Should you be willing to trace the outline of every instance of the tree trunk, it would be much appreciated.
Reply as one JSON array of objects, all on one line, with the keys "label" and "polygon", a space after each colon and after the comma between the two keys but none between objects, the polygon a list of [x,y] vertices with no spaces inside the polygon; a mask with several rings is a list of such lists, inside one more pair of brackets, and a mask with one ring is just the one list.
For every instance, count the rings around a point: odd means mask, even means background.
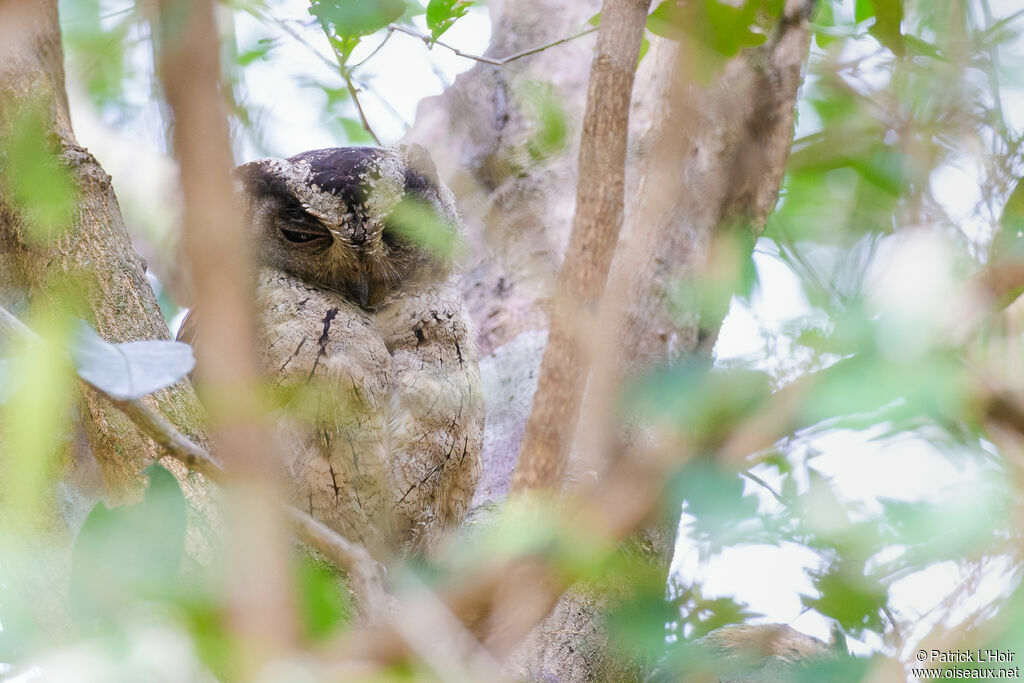
[{"label": "tree trunk", "polygon": [[[606,320],[617,321],[618,337],[594,363],[612,368],[605,387],[615,387],[617,378],[695,352],[701,338],[715,339],[726,309],[700,319],[697,311],[671,312],[665,302],[678,283],[709,278],[713,246],[732,229],[745,237],[745,259],[776,199],[792,139],[795,105],[810,38],[806,22],[814,0],[790,0],[769,42],[732,60],[707,86],[697,86],[678,43],[654,37],[637,73],[631,114],[625,226],[612,271]],[[556,272],[564,254],[574,213],[577,149],[593,41],[589,36],[500,67],[477,64],[444,93],[423,103],[408,139],[428,147],[463,208],[472,253],[462,286],[479,333],[488,414],[484,456],[485,469],[474,505],[481,512],[506,496],[519,451],[546,341],[547,311]],[[613,661],[602,619],[607,596],[579,588],[569,591],[508,662],[509,672],[535,680],[581,680],[636,675],[633,663]],[[509,1],[493,8],[493,39],[488,55],[499,57],[575,33],[598,9],[596,4]],[[524,153],[534,126],[529,105],[515,96],[529,80],[550,83],[572,124],[571,144],[558,155],[539,161]],[[653,520],[634,545],[645,559],[667,573],[675,543],[675,519]],[[582,423],[567,483],[605,471],[608,456],[595,455],[590,436],[600,425]],[[592,376],[586,414],[606,415],[590,404],[603,401],[599,374]]]},{"label": "tree trunk", "polygon": [[[69,225],[54,239],[40,239],[32,234],[27,218],[6,190],[19,168],[0,167],[0,304],[18,313],[31,309],[41,315],[65,315],[67,302],[72,301],[72,313],[92,324],[107,341],[117,342],[145,339],[169,339],[169,332],[146,276],[143,261],[133,249],[108,176],[88,151],[77,144],[72,130],[64,86],[63,56],[57,9],[55,1],[0,1],[0,130],[34,106],[41,113],[47,138],[59,163],[68,170],[75,189],[75,209]],[[62,500],[50,505],[48,529],[64,539],[53,547],[70,549],[70,537],[96,500],[121,501],[138,493],[145,479],[139,473],[164,452],[95,391],[84,387],[78,405],[77,429],[83,437],[69,440],[63,462]],[[204,480],[168,458],[164,463],[182,481],[190,506],[189,552],[201,560],[208,557],[213,509]],[[189,382],[183,381],[146,399],[193,439],[203,443],[201,411]],[[59,595],[67,581],[28,577],[47,586],[36,594]],[[55,560],[61,566],[68,558]]]}]

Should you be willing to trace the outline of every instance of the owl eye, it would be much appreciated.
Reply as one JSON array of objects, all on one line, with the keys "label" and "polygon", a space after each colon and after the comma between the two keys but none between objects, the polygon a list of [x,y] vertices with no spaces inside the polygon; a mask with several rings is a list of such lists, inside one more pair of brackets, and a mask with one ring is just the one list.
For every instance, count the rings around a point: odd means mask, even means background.
[{"label": "owl eye", "polygon": [[326,241],[331,239],[329,233],[318,230],[294,226],[287,228],[281,228],[280,231],[285,240],[294,243],[308,243],[320,240]]}]

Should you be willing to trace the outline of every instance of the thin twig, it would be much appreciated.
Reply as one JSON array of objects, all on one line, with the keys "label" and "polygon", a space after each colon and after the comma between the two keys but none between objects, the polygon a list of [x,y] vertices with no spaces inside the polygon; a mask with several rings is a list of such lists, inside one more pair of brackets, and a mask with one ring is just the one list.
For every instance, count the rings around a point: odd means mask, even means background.
[{"label": "thin twig", "polygon": [[348,70],[341,66],[341,74],[346,84],[346,87],[356,108],[363,126],[379,147],[382,143],[369,123],[358,97],[358,89],[353,82]]},{"label": "thin twig", "polygon": [[348,91],[357,110],[359,117],[364,128],[379,147],[382,143],[371,126],[359,100],[358,93],[358,89],[352,81],[350,68],[345,63],[331,39],[329,29],[327,23],[321,22],[321,27],[335,56],[339,72],[345,82]]},{"label": "thin twig", "polygon": [[333,63],[311,45],[296,31],[286,24],[283,20],[270,18],[257,14],[266,23],[272,23],[300,43],[306,46],[322,61],[333,69],[337,68],[345,83],[356,109],[363,127],[378,146],[382,142],[371,126],[359,99],[359,90],[351,76],[352,72],[365,64],[383,48],[395,32],[401,32],[421,40],[428,48],[438,45],[451,51],[456,55],[468,59],[496,66],[503,66],[511,62],[598,31],[598,27],[593,27],[568,37],[560,39],[501,58],[496,59],[468,53],[441,41],[432,41],[430,36],[419,32],[411,28],[395,24],[388,25],[385,37],[367,56],[354,65],[346,66],[331,42],[328,25],[321,23],[321,27],[335,54],[337,64]]},{"label": "thin twig", "polygon": [[303,36],[288,25],[285,20],[274,17],[268,17],[258,13],[257,16],[266,24],[275,26],[286,33],[295,40],[304,46],[329,68],[333,70],[337,65],[302,37]]},{"label": "thin twig", "polygon": [[349,68],[354,71],[366,63],[380,51],[394,34],[395,28],[389,25],[387,28],[387,34],[377,47],[372,50],[366,57],[355,64],[351,65]]},{"label": "thin twig", "polygon": [[388,26],[389,36],[391,31],[398,31],[419,39],[429,48],[435,45],[448,49],[458,56],[479,62],[497,66],[503,66],[511,62],[598,31],[598,27],[592,27],[571,36],[559,39],[546,44],[518,52],[503,58],[493,58],[467,53],[449,44],[439,41],[433,41],[430,36],[405,26],[393,24]]}]

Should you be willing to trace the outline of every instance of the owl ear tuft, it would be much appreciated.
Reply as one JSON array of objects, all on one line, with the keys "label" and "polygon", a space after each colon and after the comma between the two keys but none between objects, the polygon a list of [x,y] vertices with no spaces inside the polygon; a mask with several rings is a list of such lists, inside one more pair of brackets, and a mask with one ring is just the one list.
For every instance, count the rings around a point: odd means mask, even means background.
[{"label": "owl ear tuft", "polygon": [[237,189],[253,197],[266,196],[277,196],[283,198],[291,198],[292,194],[287,187],[280,166],[288,162],[282,159],[272,158],[261,158],[236,167],[233,172]]},{"label": "owl ear tuft", "polygon": [[441,185],[436,166],[433,161],[430,154],[426,148],[418,144],[399,144],[398,149],[406,161],[406,191],[421,191],[429,187],[436,191]]}]

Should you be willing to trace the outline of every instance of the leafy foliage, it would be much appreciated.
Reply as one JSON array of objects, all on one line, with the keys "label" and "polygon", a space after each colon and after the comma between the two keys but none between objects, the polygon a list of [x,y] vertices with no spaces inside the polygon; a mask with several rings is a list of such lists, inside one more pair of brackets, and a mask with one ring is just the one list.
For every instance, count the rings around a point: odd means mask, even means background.
[{"label": "leafy foliage", "polygon": [[60,158],[61,150],[58,141],[49,133],[42,103],[30,100],[19,104],[8,121],[0,123],[0,176],[5,180],[0,189],[23,215],[29,237],[41,241],[55,238],[67,228],[74,212],[75,192],[69,171]]},{"label": "leafy foliage", "polygon": [[456,20],[465,15],[473,4],[473,0],[429,0],[426,11],[426,19],[427,25],[431,32],[432,39],[435,41],[454,24]]},{"label": "leafy foliage", "polygon": [[186,504],[176,477],[159,465],[155,464],[145,470],[149,484],[142,501],[134,505],[125,505],[111,509],[98,502],[86,519],[76,538],[72,555],[71,592],[72,607],[78,618],[86,622],[109,619],[129,608],[138,596],[165,597],[175,590],[175,584],[180,575],[183,556],[186,525]]},{"label": "leafy foliage", "polygon": [[676,0],[663,0],[649,15],[646,28],[655,35],[682,42],[689,53],[700,61],[691,72],[700,78],[707,79],[729,58],[738,54],[740,50],[760,45],[765,42],[769,28],[775,25],[784,5],[783,0],[746,0],[740,3],[727,2],[723,0],[701,0],[697,2],[680,2]]}]

